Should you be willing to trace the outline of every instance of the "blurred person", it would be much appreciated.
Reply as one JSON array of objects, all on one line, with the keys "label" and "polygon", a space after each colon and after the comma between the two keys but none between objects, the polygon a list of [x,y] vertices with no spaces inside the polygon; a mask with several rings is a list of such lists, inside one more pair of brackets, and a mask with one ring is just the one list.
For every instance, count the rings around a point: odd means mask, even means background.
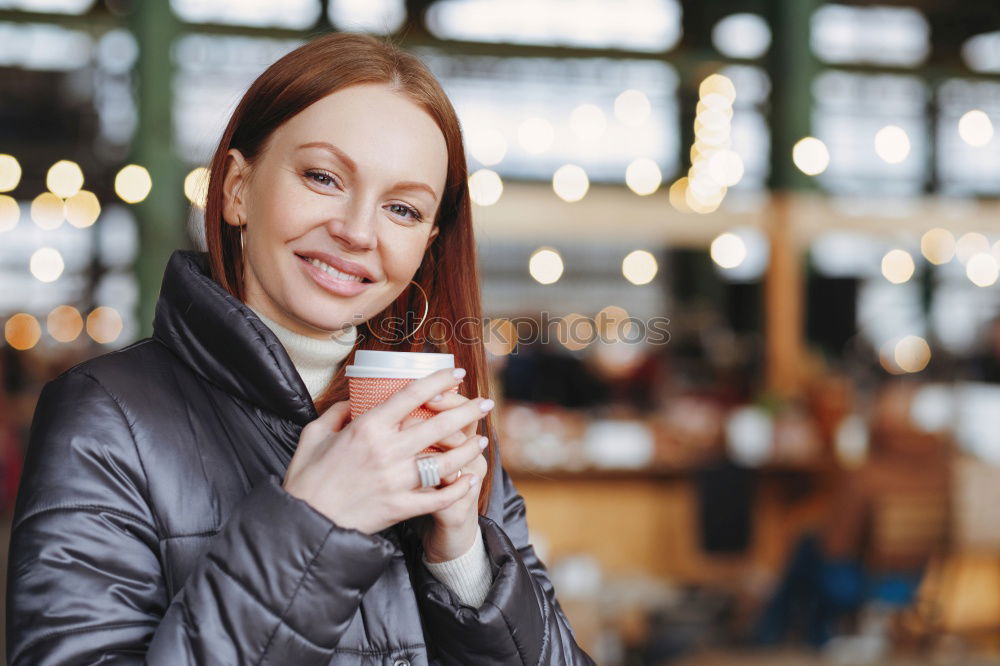
[{"label": "blurred person", "polygon": [[[423,303],[411,284],[423,287],[430,313],[447,321],[482,316],[464,151],[457,116],[439,84],[420,61],[388,43],[363,35],[331,34],[315,39],[279,59],[252,84],[231,117],[212,160],[205,216],[207,252],[176,251],[168,261],[151,337],[72,367],[44,387],[34,417],[10,550],[6,652],[12,666],[77,663],[156,664],[592,664],[575,640],[545,569],[528,540],[523,501],[499,461],[481,342],[445,341],[460,366],[414,381],[380,405],[351,421],[345,369],[355,349],[421,350],[417,339],[390,344],[365,334]],[[434,458],[442,482],[434,487],[417,472],[417,454],[434,443],[446,449]],[[423,422],[407,415],[423,404],[437,413]],[[471,397],[449,391],[463,378]],[[480,419],[489,440],[476,433]]]},{"label": "blurred person", "polygon": [[949,448],[939,435],[922,432],[911,421],[911,406],[918,384],[896,381],[883,385],[874,402],[870,430],[869,458],[859,468],[844,472],[836,484],[826,517],[817,533],[806,533],[796,544],[782,577],[754,630],[757,644],[777,644],[797,629],[802,632],[806,641],[817,648],[836,635],[840,621],[871,602],[898,609],[912,604],[928,562],[945,544],[949,509],[950,481]]}]

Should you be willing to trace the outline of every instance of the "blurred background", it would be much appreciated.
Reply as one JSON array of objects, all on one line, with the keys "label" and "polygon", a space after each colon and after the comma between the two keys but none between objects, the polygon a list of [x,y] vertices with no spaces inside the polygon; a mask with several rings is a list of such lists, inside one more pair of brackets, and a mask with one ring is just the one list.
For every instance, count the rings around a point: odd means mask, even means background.
[{"label": "blurred background", "polygon": [[600,664],[986,664],[1000,656],[1000,155],[992,124],[1000,120],[1000,6],[992,0],[847,2],[808,0],[200,0],[0,0],[0,503],[5,541],[34,405],[43,384],[76,363],[147,337],[166,259],[175,248],[199,248],[205,165],[239,96],[263,68],[313,35],[345,29],[385,35],[423,58],[442,81],[464,124],[481,262],[489,359],[494,372],[505,463],[527,501],[530,530],[580,640]]}]

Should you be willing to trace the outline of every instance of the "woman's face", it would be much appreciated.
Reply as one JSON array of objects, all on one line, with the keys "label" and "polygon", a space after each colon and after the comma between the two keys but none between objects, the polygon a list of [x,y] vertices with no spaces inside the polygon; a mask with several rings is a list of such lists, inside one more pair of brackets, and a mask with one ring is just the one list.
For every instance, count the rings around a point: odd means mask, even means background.
[{"label": "woman's face", "polygon": [[388,306],[409,284],[438,228],[433,223],[445,185],[448,155],[444,137],[431,116],[403,95],[380,83],[349,87],[322,98],[277,128],[251,170],[238,150],[230,150],[224,185],[224,216],[228,224],[245,223],[245,291],[247,304],[282,325],[304,335],[321,338],[349,324],[359,325]]}]

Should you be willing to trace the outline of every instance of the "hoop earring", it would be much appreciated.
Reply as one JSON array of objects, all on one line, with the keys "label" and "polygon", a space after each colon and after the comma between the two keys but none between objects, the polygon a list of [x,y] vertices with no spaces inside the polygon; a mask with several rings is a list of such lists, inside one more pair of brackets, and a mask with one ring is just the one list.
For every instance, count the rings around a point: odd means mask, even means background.
[{"label": "hoop earring", "polygon": [[245,226],[240,224],[239,230],[239,234],[241,249],[241,261],[245,256],[245,243],[244,236]]},{"label": "hoop earring", "polygon": [[[413,336],[422,326],[426,319],[429,309],[429,300],[425,291],[420,284],[415,281],[411,280],[410,284],[414,285],[420,291],[425,303],[424,304],[424,310],[419,323],[409,334],[398,340],[398,342],[404,341]],[[375,333],[372,327],[368,325],[368,330],[378,339],[387,344],[391,344],[393,343]]]}]

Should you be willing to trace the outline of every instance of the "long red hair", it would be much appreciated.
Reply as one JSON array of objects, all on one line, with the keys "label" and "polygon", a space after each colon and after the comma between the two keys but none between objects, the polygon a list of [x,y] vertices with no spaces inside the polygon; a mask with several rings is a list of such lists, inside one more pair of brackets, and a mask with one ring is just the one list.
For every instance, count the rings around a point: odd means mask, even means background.
[{"label": "long red hair", "polygon": [[[234,296],[245,302],[239,229],[223,222],[223,182],[228,150],[236,147],[252,166],[276,128],[315,102],[352,84],[383,83],[406,95],[433,118],[444,136],[449,157],[444,193],[434,223],[440,229],[413,278],[425,291],[429,301],[428,319],[446,322],[479,321],[478,332],[435,336],[433,326],[421,326],[416,335],[395,344],[384,342],[370,332],[374,328],[383,339],[394,326],[388,322],[413,321],[423,313],[424,301],[418,289],[407,288],[391,305],[368,321],[358,325],[358,343],[339,368],[329,387],[314,401],[318,413],[349,396],[344,371],[358,349],[410,351],[436,351],[454,354],[456,366],[467,369],[462,391],[467,396],[489,395],[489,381],[481,330],[482,315],[479,277],[468,187],[465,153],[458,116],[436,78],[418,58],[381,39],[361,34],[329,33],[309,41],[273,63],[253,82],[231,116],[211,162],[205,213],[206,240],[212,277]],[[492,415],[485,416],[483,432],[491,438],[486,457],[490,467],[484,479],[479,499],[480,512],[485,513],[493,468],[494,429]]]}]

